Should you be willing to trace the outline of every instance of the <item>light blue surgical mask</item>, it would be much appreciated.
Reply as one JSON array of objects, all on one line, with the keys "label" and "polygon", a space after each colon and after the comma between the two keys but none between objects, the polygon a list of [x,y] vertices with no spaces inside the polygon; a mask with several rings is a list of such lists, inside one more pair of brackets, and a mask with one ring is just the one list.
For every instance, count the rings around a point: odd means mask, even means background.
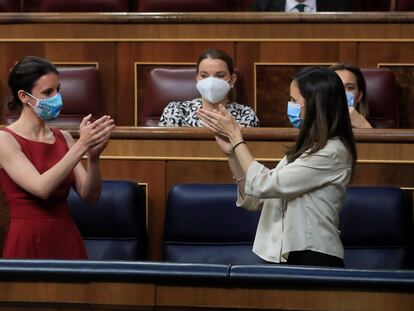
[{"label": "light blue surgical mask", "polygon": [[301,105],[290,101],[288,102],[287,113],[290,122],[295,128],[299,128],[301,126],[302,122],[302,120],[300,116],[301,110]]},{"label": "light blue surgical mask", "polygon": [[36,104],[34,108],[33,108],[38,117],[45,121],[49,121],[57,118],[59,115],[63,106],[62,98],[61,97],[60,93],[58,93],[54,96],[47,98],[43,99],[39,99],[30,94],[26,92],[25,91],[26,94],[36,100]]},{"label": "light blue surgical mask", "polygon": [[346,92],[347,101],[348,107],[354,107],[355,98],[353,93],[349,92]]}]

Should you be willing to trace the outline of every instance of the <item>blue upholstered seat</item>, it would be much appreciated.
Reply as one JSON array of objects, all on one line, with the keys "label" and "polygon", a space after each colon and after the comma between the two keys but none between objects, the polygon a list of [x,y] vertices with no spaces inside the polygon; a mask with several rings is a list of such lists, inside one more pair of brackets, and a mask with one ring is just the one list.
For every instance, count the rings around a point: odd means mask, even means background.
[{"label": "blue upholstered seat", "polygon": [[208,184],[185,184],[176,186],[170,191],[166,212],[165,235],[165,260],[175,262],[211,263],[232,264],[251,264],[264,262],[251,251],[255,233],[260,213],[249,212],[235,206],[236,198],[236,187],[232,185]]},{"label": "blue upholstered seat", "polygon": [[[184,262],[234,264],[259,264],[265,262],[252,252],[252,246],[260,213],[246,211],[235,206],[236,196],[236,185],[204,184],[182,184],[174,187],[169,194],[166,213],[165,234],[165,261]],[[346,201],[340,217],[341,223],[340,228],[342,232],[341,236],[345,249],[345,268],[382,269],[395,269],[407,267],[411,234],[412,210],[412,204],[401,188],[385,187],[359,187],[348,187]]]},{"label": "blue upholstered seat", "polygon": [[117,180],[104,180],[102,186],[102,191],[100,200],[95,205],[91,205],[81,200],[75,191],[71,189],[68,199],[71,214],[78,226],[85,243],[89,259],[98,260],[141,260],[145,259],[146,251],[146,208],[145,192],[134,182]]},{"label": "blue upholstered seat", "polygon": [[412,203],[410,197],[399,188],[389,187],[349,187],[347,193],[346,201],[341,215],[340,222],[341,237],[345,250],[345,257],[344,259],[346,268],[359,268],[374,269],[378,268],[395,269],[407,267],[409,254],[410,238],[412,238],[411,232],[412,214]]}]

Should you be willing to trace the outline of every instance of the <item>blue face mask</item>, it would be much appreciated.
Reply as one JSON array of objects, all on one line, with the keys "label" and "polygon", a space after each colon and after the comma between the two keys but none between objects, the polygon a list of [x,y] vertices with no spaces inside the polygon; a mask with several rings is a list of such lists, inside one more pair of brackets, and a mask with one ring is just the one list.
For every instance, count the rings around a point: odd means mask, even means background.
[{"label": "blue face mask", "polygon": [[26,94],[35,99],[36,100],[36,104],[34,108],[35,113],[39,116],[38,117],[45,121],[49,121],[57,118],[59,115],[63,106],[62,98],[59,92],[55,96],[43,99],[39,99],[30,94],[26,92]]},{"label": "blue face mask", "polygon": [[299,128],[301,126],[302,122],[302,120],[300,116],[301,110],[301,105],[290,101],[288,102],[287,113],[290,122],[295,128]]},{"label": "blue face mask", "polygon": [[354,107],[354,103],[355,99],[354,94],[349,92],[346,92],[347,101],[348,107]]}]

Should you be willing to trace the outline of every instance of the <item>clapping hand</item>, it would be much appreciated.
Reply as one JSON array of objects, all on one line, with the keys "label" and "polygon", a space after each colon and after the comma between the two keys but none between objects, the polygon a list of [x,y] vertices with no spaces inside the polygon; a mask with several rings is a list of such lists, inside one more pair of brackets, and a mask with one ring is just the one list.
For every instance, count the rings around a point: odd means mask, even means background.
[{"label": "clapping hand", "polygon": [[242,140],[241,132],[239,126],[236,121],[230,113],[220,104],[218,108],[212,111],[204,110],[206,109],[200,109],[197,111],[197,115],[200,119],[200,124],[204,127],[212,131],[215,135],[216,140],[218,144],[225,154],[230,155],[233,151],[233,140]]},{"label": "clapping hand", "polygon": [[80,125],[80,136],[79,141],[87,147],[87,151],[88,157],[93,158],[99,158],[100,155],[105,148],[109,140],[111,132],[115,128],[114,120],[109,116],[104,116],[92,122],[90,120],[92,116],[88,114],[82,121]]}]

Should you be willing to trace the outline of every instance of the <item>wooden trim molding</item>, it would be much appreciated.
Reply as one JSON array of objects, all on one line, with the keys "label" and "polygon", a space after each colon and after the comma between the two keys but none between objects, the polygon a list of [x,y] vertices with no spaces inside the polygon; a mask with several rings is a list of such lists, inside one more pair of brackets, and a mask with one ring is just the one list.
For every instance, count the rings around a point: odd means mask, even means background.
[{"label": "wooden trim molding", "polygon": [[172,24],[190,23],[193,24],[216,23],[326,23],[394,23],[399,22],[410,23],[414,23],[414,14],[411,12],[346,12],[342,13],[334,12],[324,12],[301,14],[273,12],[212,12],[190,13],[168,12],[164,13],[156,12],[137,13],[131,12],[122,12],[118,13],[0,13],[0,24],[20,23],[31,24],[54,23],[58,24],[67,23],[75,23],[82,24],[97,23],[128,24],[132,23],[139,24],[139,23]]},{"label": "wooden trim molding", "polygon": [[76,67],[86,66],[89,67],[94,67],[97,69],[99,69],[99,62],[73,62],[55,61],[51,61],[55,66],[60,67],[58,66]]},{"label": "wooden trim molding", "polygon": [[[152,127],[116,127],[112,134],[111,139],[126,139],[171,140],[214,140],[213,134],[208,130],[201,128],[174,128]],[[379,143],[414,143],[414,129],[354,129],[354,135],[356,142]],[[243,135],[246,140],[265,141],[294,141],[299,131],[293,128],[242,128]],[[67,129],[75,138],[79,137],[79,130],[74,128]]]}]

